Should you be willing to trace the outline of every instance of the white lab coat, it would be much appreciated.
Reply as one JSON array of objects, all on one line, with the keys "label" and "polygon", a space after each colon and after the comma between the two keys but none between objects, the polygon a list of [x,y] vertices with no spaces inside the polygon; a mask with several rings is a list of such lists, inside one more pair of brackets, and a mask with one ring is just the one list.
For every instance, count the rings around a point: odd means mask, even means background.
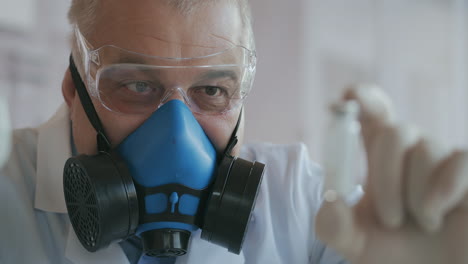
[{"label": "white lab coat", "polygon": [[[70,123],[67,106],[63,105],[50,121],[36,129],[23,129],[15,132],[13,151],[9,161],[1,173],[0,184],[0,263],[75,263],[101,263],[128,264],[128,260],[119,244],[115,243],[106,248],[94,253],[87,252],[80,244],[69,222],[64,199],[62,181],[62,169],[67,158],[71,156]],[[225,249],[200,239],[200,231],[194,232],[189,247],[189,253],[177,259],[176,264],[215,263],[231,264],[238,263],[294,264],[299,263],[330,264],[343,263],[342,259],[317,240],[314,235],[314,217],[320,205],[320,193],[322,178],[319,168],[310,162],[305,146],[298,144],[289,145],[255,144],[246,146],[242,150],[242,157],[248,160],[257,160],[266,164],[266,169],[254,212],[250,223],[241,254],[237,255],[230,253]]]}]

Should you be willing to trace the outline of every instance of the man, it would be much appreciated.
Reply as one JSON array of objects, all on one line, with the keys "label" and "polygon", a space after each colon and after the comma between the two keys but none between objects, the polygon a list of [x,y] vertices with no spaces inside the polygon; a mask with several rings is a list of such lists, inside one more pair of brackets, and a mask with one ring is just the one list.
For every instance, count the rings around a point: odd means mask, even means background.
[{"label": "man", "polygon": [[[15,133],[14,149],[2,177],[2,186],[8,186],[8,192],[2,192],[2,208],[8,212],[1,222],[1,261],[7,263],[291,263],[345,263],[342,257],[323,245],[314,235],[314,224],[319,236],[342,256],[353,263],[466,263],[468,258],[462,247],[468,238],[463,197],[468,187],[466,153],[443,151],[411,129],[403,128],[393,122],[389,106],[377,90],[350,90],[344,98],[358,100],[363,110],[361,119],[369,163],[369,181],[362,199],[355,207],[349,208],[339,197],[325,202],[320,211],[322,178],[319,168],[310,163],[305,149],[302,145],[281,146],[265,145],[241,146],[243,132],[242,103],[249,91],[255,65],[252,59],[254,47],[247,2],[243,1],[146,0],[135,2],[120,0],[75,0],[68,15],[74,27],[72,59],[63,81],[62,92],[66,103],[49,122],[37,129],[20,130]],[[95,155],[99,150],[116,150],[126,158],[132,159],[125,148],[136,133],[149,125],[155,134],[145,139],[149,146],[156,140],[172,143],[168,138],[160,139],[158,132],[170,125],[159,121],[163,112],[175,105],[184,113],[182,120],[195,118],[194,131],[201,127],[218,156],[225,152],[251,160],[257,160],[267,165],[256,203],[240,255],[230,253],[221,247],[200,239],[200,230],[193,230],[186,254],[176,258],[153,258],[141,254],[139,239],[114,242],[94,253],[85,251],[69,221],[63,190],[63,168],[67,158],[78,154]],[[191,127],[182,126],[170,132],[192,134]],[[232,143],[236,135],[240,143]],[[159,167],[171,166],[163,162]],[[92,104],[85,97],[88,93]]]}]

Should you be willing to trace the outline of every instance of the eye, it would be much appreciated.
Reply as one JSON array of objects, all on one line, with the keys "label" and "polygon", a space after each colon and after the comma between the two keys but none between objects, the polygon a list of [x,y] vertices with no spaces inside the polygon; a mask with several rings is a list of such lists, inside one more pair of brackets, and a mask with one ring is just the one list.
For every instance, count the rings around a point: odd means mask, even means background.
[{"label": "eye", "polygon": [[152,89],[148,83],[146,82],[139,81],[135,81],[135,82],[126,83],[124,86],[129,90],[133,92],[141,94],[150,92]]},{"label": "eye", "polygon": [[210,96],[219,96],[222,91],[221,88],[213,86],[207,86],[203,88],[204,93],[205,93]]}]

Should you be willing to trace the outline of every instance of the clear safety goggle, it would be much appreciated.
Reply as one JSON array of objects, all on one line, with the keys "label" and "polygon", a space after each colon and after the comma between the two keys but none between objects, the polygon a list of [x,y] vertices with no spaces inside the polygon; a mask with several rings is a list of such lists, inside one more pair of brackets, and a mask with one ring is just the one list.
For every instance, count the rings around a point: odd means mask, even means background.
[{"label": "clear safety goggle", "polygon": [[250,91],[255,73],[256,61],[255,52],[244,47],[235,45],[217,52],[199,56],[178,58],[153,56],[134,52],[111,45],[106,45],[96,49],[92,48],[76,27],[75,32],[79,47],[86,76],[86,84],[90,94],[99,99],[103,106],[112,111],[125,114],[149,114],[153,112],[166,102],[174,98],[183,100],[193,112],[210,115],[221,114],[236,108],[240,106]]}]

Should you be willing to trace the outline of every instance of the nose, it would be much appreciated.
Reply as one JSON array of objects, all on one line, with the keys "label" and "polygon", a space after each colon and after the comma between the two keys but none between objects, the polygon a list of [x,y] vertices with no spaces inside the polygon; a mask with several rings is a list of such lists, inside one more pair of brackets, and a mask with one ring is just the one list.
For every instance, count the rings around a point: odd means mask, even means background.
[{"label": "nose", "polygon": [[186,104],[188,107],[189,105],[190,107],[188,98],[185,92],[182,88],[178,87],[179,88],[174,88],[168,91],[164,97],[161,101],[160,106],[161,106],[168,102],[172,100],[179,100]]}]

